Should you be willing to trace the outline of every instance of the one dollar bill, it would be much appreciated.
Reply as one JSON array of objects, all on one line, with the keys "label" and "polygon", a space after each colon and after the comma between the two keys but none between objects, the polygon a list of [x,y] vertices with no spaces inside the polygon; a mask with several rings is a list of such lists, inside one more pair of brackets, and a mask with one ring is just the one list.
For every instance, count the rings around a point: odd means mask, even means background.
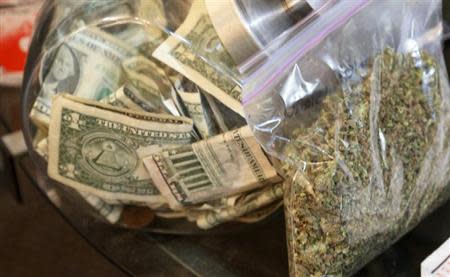
[{"label": "one dollar bill", "polygon": [[160,63],[153,61],[142,56],[135,56],[123,62],[123,67],[126,77],[126,82],[128,86],[132,86],[139,92],[141,99],[145,102],[147,106],[153,107],[153,112],[158,112],[169,113],[173,115],[179,116],[180,114],[172,100],[172,95],[174,92],[174,88],[171,83]]},{"label": "one dollar bill", "polygon": [[[279,207],[277,203],[272,208],[271,204],[283,198],[284,191],[282,182],[271,186],[266,188],[260,192],[254,193],[254,198],[252,194],[249,195],[251,199],[240,205],[229,207],[215,211],[208,211],[200,215],[197,219],[197,224],[199,228],[205,229],[209,229],[226,222],[237,220],[241,217],[255,212],[262,208],[269,206],[269,211],[262,210],[266,213],[262,215],[256,216],[254,220],[247,218],[247,222],[251,222],[263,219],[266,216],[275,211]],[[241,221],[246,222],[245,217]]]},{"label": "one dollar bill", "polygon": [[[157,48],[153,54],[154,57],[185,76],[200,87],[239,114],[244,116],[243,109],[241,103],[241,88],[238,78],[236,67],[231,57],[222,44],[209,17],[208,13],[203,0],[197,0],[192,3],[191,8],[187,17],[183,24],[178,28],[175,35],[169,37],[162,45]],[[179,39],[182,36],[183,40]]]},{"label": "one dollar bill", "polygon": [[71,35],[60,45],[56,48],[51,50],[44,56],[41,67],[40,77],[41,89],[32,109],[30,116],[34,123],[43,129],[48,129],[52,105],[52,97],[60,93],[68,93],[80,97],[90,99],[99,100],[116,91],[120,86],[122,78],[122,60],[128,57],[135,55],[136,51],[101,30],[90,27]]},{"label": "one dollar bill", "polygon": [[280,180],[276,172],[265,155],[248,127],[239,129],[204,140],[193,144],[162,151],[143,160],[155,184],[168,201],[171,208],[177,210],[187,206],[228,196],[251,190],[268,184],[275,183]]},{"label": "one dollar bill", "polygon": [[178,91],[178,94],[182,102],[185,109],[185,112],[193,121],[202,138],[207,138],[217,134],[218,132],[215,127],[215,122],[212,121],[211,114],[207,109],[205,109],[206,100],[202,101],[202,97],[199,91],[190,92]]},{"label": "one dollar bill", "polygon": [[123,210],[123,205],[112,205],[106,202],[100,198],[92,194],[80,191],[78,192],[86,202],[111,224],[116,224],[119,220],[122,214]]},{"label": "one dollar bill", "polygon": [[[113,224],[117,223],[119,219],[123,209],[123,205],[112,205],[104,201],[100,198],[96,196],[82,191],[78,191],[78,192],[86,202],[90,205],[102,216],[110,223]],[[35,151],[43,158],[48,162],[48,139],[44,137],[36,146]]]},{"label": "one dollar bill", "polygon": [[135,112],[128,110],[120,109],[67,95],[55,96],[52,112],[52,119],[49,132],[49,156],[48,173],[51,178],[77,190],[90,193],[106,200],[122,202],[122,203],[137,202],[155,206],[166,202],[154,185],[142,162],[142,158],[158,152],[162,149],[162,145],[173,145],[188,144],[192,142],[193,122],[188,118],[168,116],[157,114]]}]

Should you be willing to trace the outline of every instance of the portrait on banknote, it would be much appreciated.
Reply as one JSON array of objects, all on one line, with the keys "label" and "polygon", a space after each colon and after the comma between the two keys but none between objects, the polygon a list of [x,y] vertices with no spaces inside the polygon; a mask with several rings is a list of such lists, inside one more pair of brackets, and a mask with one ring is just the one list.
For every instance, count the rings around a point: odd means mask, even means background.
[{"label": "portrait on banknote", "polygon": [[64,92],[73,93],[76,89],[80,75],[80,64],[76,55],[73,49],[66,44],[62,44],[56,51],[55,55],[53,59],[51,59],[51,64],[50,69],[47,74],[44,80],[42,89],[44,95],[50,94],[51,95],[57,94],[59,92]]}]

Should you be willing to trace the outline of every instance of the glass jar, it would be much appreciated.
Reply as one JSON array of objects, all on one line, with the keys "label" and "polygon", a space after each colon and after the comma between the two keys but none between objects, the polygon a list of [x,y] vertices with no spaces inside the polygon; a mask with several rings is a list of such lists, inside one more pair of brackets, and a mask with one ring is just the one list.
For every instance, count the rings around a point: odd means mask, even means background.
[{"label": "glass jar", "polygon": [[[23,85],[23,129],[31,157],[49,186],[58,194],[97,219],[114,225],[157,232],[178,234],[231,232],[251,225],[257,226],[281,215],[282,181],[269,161],[247,129],[239,99],[241,78],[236,66],[218,38],[203,1],[152,1],[125,0],[121,1],[46,1],[41,11],[29,54]],[[144,167],[141,156],[151,145],[128,151],[128,145],[136,145],[135,134],[115,136],[109,133],[106,138],[96,138],[86,143],[87,137],[77,140],[84,135],[85,124],[80,132],[53,141],[53,129],[61,131],[62,125],[53,128],[54,117],[64,118],[52,104],[56,98],[65,99],[81,107],[96,110],[89,116],[105,113],[99,121],[120,117],[123,123],[133,117],[139,119],[128,130],[142,127],[139,134],[152,133],[146,126],[152,126],[145,120],[156,120],[159,128],[178,128],[177,124],[192,127],[181,137],[193,144],[193,150],[187,145],[189,151],[203,154],[210,145],[217,145],[207,151],[228,151],[226,155],[218,154],[216,160],[199,161],[211,181],[209,165],[215,164],[226,172],[218,182],[231,179],[232,186],[214,186],[213,192],[203,193],[186,188],[191,194],[181,201],[179,197],[169,195],[172,202],[158,204],[126,198],[112,199],[113,192],[126,180],[141,181]],[[86,175],[91,170],[104,171],[93,177],[100,187],[108,183],[110,189],[106,195],[97,188],[75,185],[70,180]],[[66,154],[75,160],[65,165],[49,166],[59,154]],[[63,170],[72,167],[74,175],[55,178]],[[163,154],[169,156],[173,140]],[[83,158],[72,153],[79,147]],[[167,147],[161,138],[155,145]],[[193,172],[184,182],[198,177]],[[100,146],[100,151],[93,150],[92,145]],[[203,216],[203,223],[199,223],[198,216]],[[127,171],[126,178],[119,174]]]}]

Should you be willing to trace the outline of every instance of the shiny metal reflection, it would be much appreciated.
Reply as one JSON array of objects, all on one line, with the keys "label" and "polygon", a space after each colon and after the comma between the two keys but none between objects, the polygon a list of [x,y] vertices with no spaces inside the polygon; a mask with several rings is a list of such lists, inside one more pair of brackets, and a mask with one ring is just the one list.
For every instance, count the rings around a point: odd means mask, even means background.
[{"label": "shiny metal reflection", "polygon": [[210,17],[219,36],[224,45],[237,64],[240,64],[262,49],[273,40],[312,12],[313,8],[309,5],[309,1],[305,0],[223,0],[219,1],[205,1]]}]

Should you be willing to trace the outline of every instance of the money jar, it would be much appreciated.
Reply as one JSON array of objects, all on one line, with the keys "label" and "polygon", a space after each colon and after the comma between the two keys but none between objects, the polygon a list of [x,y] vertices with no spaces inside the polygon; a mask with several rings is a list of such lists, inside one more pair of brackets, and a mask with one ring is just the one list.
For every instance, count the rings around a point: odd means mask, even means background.
[{"label": "money jar", "polygon": [[235,50],[233,57],[223,42],[223,22],[211,19],[217,9],[203,0],[184,0],[174,1],[152,0],[63,1],[47,1],[41,11],[28,58],[23,87],[23,128],[30,154],[49,193],[71,203],[87,217],[123,227],[169,233],[225,232],[264,223],[277,216],[282,216],[283,179],[274,167],[275,161],[264,152],[248,128],[241,103],[242,76],[239,70]]}]

